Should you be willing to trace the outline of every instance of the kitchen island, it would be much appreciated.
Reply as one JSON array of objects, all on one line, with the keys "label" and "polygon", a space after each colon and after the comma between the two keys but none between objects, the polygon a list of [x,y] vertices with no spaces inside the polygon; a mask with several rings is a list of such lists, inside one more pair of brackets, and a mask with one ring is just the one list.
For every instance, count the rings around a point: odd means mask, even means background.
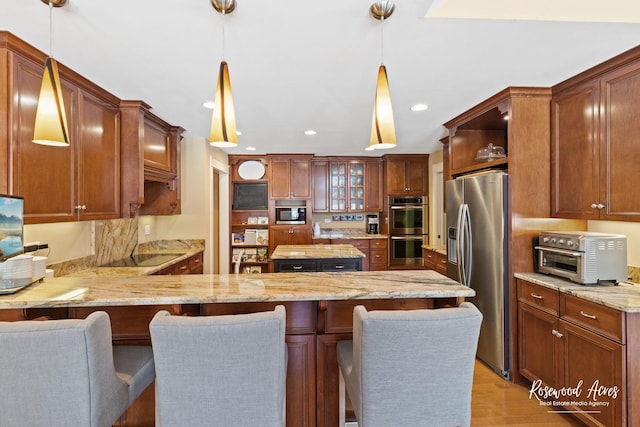
[{"label": "kitchen island", "polygon": [[[275,273],[248,275],[206,275],[115,277],[62,277],[48,279],[18,293],[0,297],[0,320],[20,320],[46,316],[50,318],[83,318],[93,311],[104,310],[111,316],[114,343],[150,344],[148,324],[157,311],[166,310],[179,315],[220,315],[272,310],[275,305],[284,304],[287,314],[286,340],[288,345],[287,397],[287,426],[335,426],[338,422],[338,371],[335,348],[338,341],[351,338],[353,306],[361,304],[370,309],[433,309],[458,304],[466,297],[473,297],[474,291],[436,272],[427,270],[321,273]],[[121,425],[154,425],[154,389],[150,386],[127,413]]]},{"label": "kitchen island", "polygon": [[278,245],[270,258],[274,261],[274,268],[275,272],[317,272],[340,271],[362,271],[362,259],[366,256],[363,252],[349,244],[314,244],[312,245]]}]

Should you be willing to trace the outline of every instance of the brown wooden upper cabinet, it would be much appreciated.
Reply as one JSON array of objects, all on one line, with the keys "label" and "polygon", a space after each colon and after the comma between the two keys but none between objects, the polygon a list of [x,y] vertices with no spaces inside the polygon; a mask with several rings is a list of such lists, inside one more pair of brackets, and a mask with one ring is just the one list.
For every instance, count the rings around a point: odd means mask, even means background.
[{"label": "brown wooden upper cabinet", "polygon": [[365,212],[378,212],[383,210],[383,179],[382,158],[375,158],[365,160]]},{"label": "brown wooden upper cabinet", "polygon": [[183,129],[178,126],[172,126],[151,112],[151,107],[142,101],[120,101],[122,116],[122,217],[133,217],[137,214],[146,215],[167,215],[180,213],[180,153],[179,146]]},{"label": "brown wooden upper cabinet", "polygon": [[553,87],[552,108],[552,146],[551,155],[552,199],[551,204],[552,216],[565,218],[640,221],[640,186],[635,185],[639,178],[640,148],[636,139],[640,132],[640,121],[638,117],[638,100],[640,96],[640,48],[635,48]]},{"label": "brown wooden upper cabinet", "polygon": [[311,161],[312,155],[269,155],[269,194],[271,199],[307,199],[311,198]]},{"label": "brown wooden upper cabinet", "polygon": [[423,196],[428,194],[428,155],[384,155],[386,182],[386,191],[387,195]]},{"label": "brown wooden upper cabinet", "polygon": [[374,212],[382,210],[382,164],[379,158],[372,159],[341,157],[333,157],[329,158],[314,158],[312,162],[312,172],[314,212]]},{"label": "brown wooden upper cabinet", "polygon": [[11,157],[0,160],[0,171],[5,178],[0,186],[0,191],[25,197],[25,220],[26,224],[116,218],[120,217],[120,125],[119,100],[115,97],[61,64],[59,70],[71,142],[70,147],[55,147],[39,145],[32,142],[37,102],[46,55],[9,33],[0,31],[0,74],[11,77],[3,81],[6,87],[0,88],[0,110],[7,111],[12,122],[5,127],[0,126],[0,144],[5,153],[11,153]]}]

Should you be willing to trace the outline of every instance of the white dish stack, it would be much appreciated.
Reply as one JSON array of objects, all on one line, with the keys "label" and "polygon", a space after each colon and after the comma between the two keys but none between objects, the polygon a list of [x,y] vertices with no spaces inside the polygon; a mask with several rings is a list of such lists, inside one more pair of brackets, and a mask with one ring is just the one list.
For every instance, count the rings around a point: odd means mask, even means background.
[{"label": "white dish stack", "polygon": [[0,279],[30,279],[34,277],[33,272],[33,255],[27,254],[23,254],[8,259],[1,263],[0,264]]}]

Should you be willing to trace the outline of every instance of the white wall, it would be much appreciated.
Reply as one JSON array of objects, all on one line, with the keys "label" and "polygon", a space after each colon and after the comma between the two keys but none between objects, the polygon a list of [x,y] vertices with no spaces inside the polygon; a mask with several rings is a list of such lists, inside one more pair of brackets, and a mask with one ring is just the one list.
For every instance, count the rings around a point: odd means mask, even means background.
[{"label": "white wall", "polygon": [[45,249],[37,254],[47,255],[48,257],[48,264],[84,257],[94,254],[94,244],[93,229],[94,225],[92,221],[86,221],[82,222],[74,222],[50,224],[43,224],[25,225],[24,230],[24,239],[25,243],[39,242],[49,244],[48,255]]},{"label": "white wall", "polygon": [[[187,239],[205,239],[204,268],[205,273],[210,273],[213,256],[221,256],[220,265],[222,269],[229,266],[228,245],[228,209],[221,209],[220,227],[222,232],[219,236],[211,230],[212,202],[211,197],[220,197],[227,202],[223,206],[228,206],[228,182],[225,175],[228,171],[228,157],[226,153],[217,148],[210,146],[204,138],[198,137],[185,137],[181,143],[181,215],[163,216],[139,216],[138,238],[139,242],[158,240]],[[225,168],[221,178],[225,183],[220,184],[221,194],[212,195],[212,163],[218,169]],[[212,239],[221,239],[221,254],[213,254],[211,250],[213,246]],[[145,225],[149,225],[151,230],[149,235],[144,235]]]}]

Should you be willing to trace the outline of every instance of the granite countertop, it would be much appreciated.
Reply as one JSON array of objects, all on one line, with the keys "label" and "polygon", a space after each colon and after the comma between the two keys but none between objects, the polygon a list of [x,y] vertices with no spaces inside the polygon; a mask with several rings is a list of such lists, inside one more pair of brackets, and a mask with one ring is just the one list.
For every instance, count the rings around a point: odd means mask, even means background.
[{"label": "granite countertop", "polygon": [[423,245],[422,248],[424,249],[431,250],[438,253],[443,255],[447,255],[446,247],[444,248],[436,247],[429,245]]},{"label": "granite countertop", "polygon": [[389,235],[383,234],[368,234],[364,232],[358,233],[344,233],[336,231],[337,232],[326,233],[322,233],[316,236],[314,234],[313,239],[339,239],[343,240],[356,239],[387,239]]},{"label": "granite countertop", "polygon": [[214,275],[185,275],[130,277],[68,277],[48,278],[15,294],[0,296],[0,309],[18,309],[40,307],[64,307],[173,304],[194,304],[228,302],[291,301],[347,300],[370,299],[471,297],[475,295],[475,291],[431,270],[406,270],[402,271],[299,273],[232,274]]},{"label": "granite countertop", "polygon": [[140,266],[110,267],[91,267],[62,276],[63,277],[120,277],[143,276],[150,275],[199,253],[203,252],[203,248],[195,248],[191,249],[186,249],[182,252],[172,249],[150,249],[140,253],[147,254],[176,254],[177,257],[158,265],[144,267]]},{"label": "granite countertop", "polygon": [[640,285],[635,285],[627,282],[621,283],[616,286],[610,285],[583,285],[560,278],[552,276],[536,273],[516,273],[515,277],[521,279],[571,295],[596,303],[625,312],[640,312]]},{"label": "granite countertop", "polygon": [[365,257],[365,254],[352,245],[346,244],[317,244],[313,245],[278,245],[271,256],[271,260],[292,259],[311,259],[344,258],[354,258]]}]

